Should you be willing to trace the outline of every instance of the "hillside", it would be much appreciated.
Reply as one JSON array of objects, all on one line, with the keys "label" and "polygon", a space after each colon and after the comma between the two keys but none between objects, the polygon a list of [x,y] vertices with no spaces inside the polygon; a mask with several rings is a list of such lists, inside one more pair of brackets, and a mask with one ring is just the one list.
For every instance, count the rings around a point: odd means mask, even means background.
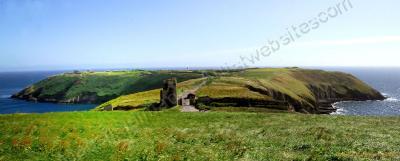
[{"label": "hillside", "polygon": [[[159,103],[160,99],[160,89],[154,89],[156,90],[145,91],[119,97],[115,99],[106,102],[98,106],[95,110],[103,110],[105,107],[110,106],[115,110],[131,110],[150,107],[151,105]],[[177,84],[177,93],[178,95],[182,93],[183,91],[188,90],[195,87],[197,85],[206,80],[206,78],[197,78],[199,79],[194,79],[182,82]]]},{"label": "hillside", "polygon": [[218,112],[196,113],[185,113],[167,111],[163,112],[78,112],[60,113],[0,115],[0,160],[142,160],[400,160],[400,117],[365,117],[343,116],[307,115],[287,113],[232,113]]},{"label": "hillside", "polygon": [[[297,68],[265,68],[261,69],[250,69],[234,71],[208,71],[208,76],[206,85],[197,90],[197,107],[203,109],[209,109],[219,107],[256,107],[300,112],[305,113],[330,113],[336,110],[330,104],[340,101],[351,101],[380,100],[385,99],[380,93],[352,75],[339,72],[330,72],[319,70],[309,70]],[[122,109],[127,110],[148,107],[148,105],[159,101],[159,90],[154,90],[150,91],[146,91],[123,96],[105,103],[96,108],[100,110],[110,105],[116,109]],[[183,86],[185,84],[178,84],[178,88]]]},{"label": "hillside", "polygon": [[66,73],[53,76],[32,85],[11,97],[21,99],[32,101],[64,103],[102,103],[122,95],[155,89],[160,88],[164,79],[175,77],[179,81],[183,81],[203,77],[203,74],[199,72],[179,71],[148,71],[137,70],[133,71],[120,71],[98,72],[88,72]]}]

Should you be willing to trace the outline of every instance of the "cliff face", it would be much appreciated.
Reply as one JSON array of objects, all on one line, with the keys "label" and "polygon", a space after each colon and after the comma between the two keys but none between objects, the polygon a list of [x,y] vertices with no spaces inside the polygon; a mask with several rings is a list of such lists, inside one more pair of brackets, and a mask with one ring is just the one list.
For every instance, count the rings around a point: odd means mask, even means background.
[{"label": "cliff face", "polygon": [[372,93],[365,93],[349,88],[343,87],[347,89],[345,93],[338,93],[338,92],[334,90],[332,86],[326,86],[322,89],[314,86],[310,86],[310,90],[311,90],[315,97],[315,102],[314,107],[316,107],[316,113],[329,113],[334,112],[337,110],[333,108],[332,104],[336,102],[347,101],[357,101],[378,100],[384,100],[385,98],[382,94],[375,90],[374,89]]},{"label": "cliff face", "polygon": [[256,107],[276,109],[283,110],[294,111],[303,113],[322,114],[327,114],[337,111],[332,105],[333,103],[343,101],[357,101],[378,100],[382,100],[386,98],[378,92],[372,93],[362,93],[358,91],[353,91],[349,89],[345,94],[338,93],[334,90],[332,86],[328,86],[324,89],[314,87],[310,85],[310,90],[314,98],[307,98],[300,100],[279,91],[273,90],[263,90],[252,87],[248,87],[250,91],[259,92],[265,95],[270,97],[272,99],[263,99],[241,98],[234,97],[214,98],[206,96],[200,97],[197,102],[206,106],[219,107],[233,106],[234,107]]},{"label": "cliff face", "polygon": [[35,87],[35,85],[30,86],[16,94],[12,95],[12,98],[26,100],[28,101],[41,102],[66,103],[96,103],[108,100],[117,97],[116,95],[112,95],[100,96],[95,92],[83,92],[78,95],[69,97],[70,96],[67,96],[68,91],[75,85],[77,85],[78,80],[68,84],[65,88],[61,88],[56,92],[52,94],[48,94],[47,91],[49,87]]},{"label": "cliff face", "polygon": [[103,102],[117,97],[117,95],[114,95],[100,96],[96,93],[83,93],[77,96],[72,96],[74,97],[68,98],[66,96],[67,91],[68,93],[68,88],[63,91],[54,95],[42,95],[43,88],[36,89],[32,92],[29,92],[31,87],[29,87],[18,93],[11,96],[11,98],[19,99],[36,102],[42,102],[63,103],[67,103],[74,104],[72,103],[83,104],[94,104]]}]

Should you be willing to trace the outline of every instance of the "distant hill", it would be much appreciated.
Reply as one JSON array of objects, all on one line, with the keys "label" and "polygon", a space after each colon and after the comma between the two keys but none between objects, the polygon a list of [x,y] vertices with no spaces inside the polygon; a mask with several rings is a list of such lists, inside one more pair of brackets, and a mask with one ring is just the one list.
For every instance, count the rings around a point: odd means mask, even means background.
[{"label": "distant hill", "polygon": [[183,81],[203,77],[202,72],[178,71],[148,71],[136,70],[134,71],[119,71],[97,72],[80,72],[76,71],[72,73],[67,73],[53,76],[32,85],[12,96],[13,98],[22,99],[30,101],[63,103],[102,103],[123,95],[160,88],[164,79],[175,77],[179,81]]}]

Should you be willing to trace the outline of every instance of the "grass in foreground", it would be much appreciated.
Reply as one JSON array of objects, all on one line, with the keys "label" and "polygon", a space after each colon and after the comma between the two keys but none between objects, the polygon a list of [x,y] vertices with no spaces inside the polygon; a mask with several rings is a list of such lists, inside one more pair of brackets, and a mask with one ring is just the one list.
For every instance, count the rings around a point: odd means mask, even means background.
[{"label": "grass in foreground", "polygon": [[0,160],[125,160],[381,160],[400,160],[400,117],[364,117],[342,116],[324,116],[282,113],[233,113],[219,112],[197,113],[180,113],[172,111],[168,112],[81,112],[61,113],[0,115]]}]

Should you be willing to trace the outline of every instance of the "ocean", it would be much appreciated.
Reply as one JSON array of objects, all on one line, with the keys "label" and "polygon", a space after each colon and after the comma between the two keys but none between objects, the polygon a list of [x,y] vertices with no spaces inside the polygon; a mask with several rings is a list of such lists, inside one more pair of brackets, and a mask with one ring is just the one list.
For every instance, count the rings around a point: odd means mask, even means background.
[{"label": "ocean", "polygon": [[[381,101],[348,102],[340,102],[333,105],[340,110],[333,114],[339,115],[375,115],[379,116],[383,115],[387,116],[400,115],[400,68],[338,68],[327,68],[313,67],[314,70],[316,68],[333,71],[340,71],[350,73],[361,79],[388,97],[388,99]],[[21,113],[41,113],[50,112],[73,111],[86,111],[95,107],[97,105],[88,104],[62,104],[29,102],[21,100],[10,99],[10,96],[28,86],[49,76],[65,72],[65,71],[39,71],[37,72],[6,72],[0,73],[0,114]]]},{"label": "ocean", "polygon": [[379,101],[347,102],[340,102],[333,105],[339,109],[335,114],[346,115],[368,115],[387,116],[400,115],[400,68],[328,68],[325,70],[343,71],[354,75],[365,82],[373,87],[387,97],[387,99],[383,101]]}]

